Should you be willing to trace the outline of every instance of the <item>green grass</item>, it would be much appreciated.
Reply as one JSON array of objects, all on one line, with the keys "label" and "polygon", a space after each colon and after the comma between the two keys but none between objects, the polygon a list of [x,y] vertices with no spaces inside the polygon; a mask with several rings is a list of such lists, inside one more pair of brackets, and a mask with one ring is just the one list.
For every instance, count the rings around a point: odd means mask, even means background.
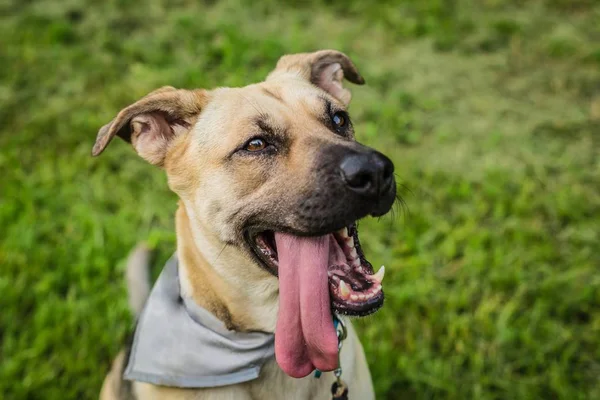
[{"label": "green grass", "polygon": [[89,156],[97,130],[121,108],[158,86],[203,87],[242,85],[263,79],[281,54],[327,48],[343,50],[355,60],[368,84],[354,89],[352,111],[359,139],[393,157],[407,207],[398,207],[394,217],[363,221],[361,231],[366,253],[376,266],[386,264],[386,306],[374,316],[357,322],[380,399],[600,399],[600,19],[600,4],[591,0],[514,1],[510,0],[361,2],[298,2],[284,7],[272,1],[252,5],[230,0],[212,2],[151,0],[146,2],[119,0],[85,3],[80,0],[27,2],[11,0],[0,3],[0,288],[0,397],[7,399],[95,399],[104,375],[131,326],[122,274],[124,256],[138,240],[148,240],[157,250],[155,273],[174,248],[173,217],[177,202],[160,170],[143,163],[125,143],[115,143],[97,160]]}]

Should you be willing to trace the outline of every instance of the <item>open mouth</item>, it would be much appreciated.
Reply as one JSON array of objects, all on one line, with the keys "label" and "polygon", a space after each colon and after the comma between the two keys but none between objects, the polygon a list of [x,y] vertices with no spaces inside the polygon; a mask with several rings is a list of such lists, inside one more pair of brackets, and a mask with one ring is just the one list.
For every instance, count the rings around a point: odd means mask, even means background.
[{"label": "open mouth", "polygon": [[[383,305],[384,296],[381,285],[384,275],[384,266],[375,274],[372,266],[365,258],[360,243],[356,224],[351,225],[327,235],[329,240],[329,253],[327,265],[327,272],[329,291],[332,308],[339,314],[358,316],[363,316],[373,313]],[[279,256],[274,231],[268,230],[257,233],[248,239],[253,250],[265,268],[275,275],[279,273]]]},{"label": "open mouth", "polygon": [[245,236],[264,268],[279,277],[279,307],[275,332],[275,356],[280,367],[291,377],[302,377],[311,373],[315,368],[324,371],[336,369],[338,362],[338,341],[333,322],[333,313],[361,316],[372,313],[382,306],[384,297],[381,284],[384,272],[383,266],[375,275],[371,264],[364,258],[355,223],[348,227],[321,236],[306,236],[268,230]]}]

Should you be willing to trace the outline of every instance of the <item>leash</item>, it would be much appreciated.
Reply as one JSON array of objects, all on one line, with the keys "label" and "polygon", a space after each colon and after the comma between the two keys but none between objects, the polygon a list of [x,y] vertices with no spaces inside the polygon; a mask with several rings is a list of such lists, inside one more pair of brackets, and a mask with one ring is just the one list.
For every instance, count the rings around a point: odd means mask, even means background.
[{"label": "leash", "polygon": [[[342,373],[341,356],[340,356],[343,343],[347,336],[347,330],[342,320],[337,318],[337,317],[334,313],[333,319],[334,327],[336,331],[338,340],[338,367],[333,371],[336,378],[331,388],[332,400],[348,400],[348,387],[345,382],[341,379]],[[320,378],[323,372],[319,370],[315,370],[315,378]]]}]

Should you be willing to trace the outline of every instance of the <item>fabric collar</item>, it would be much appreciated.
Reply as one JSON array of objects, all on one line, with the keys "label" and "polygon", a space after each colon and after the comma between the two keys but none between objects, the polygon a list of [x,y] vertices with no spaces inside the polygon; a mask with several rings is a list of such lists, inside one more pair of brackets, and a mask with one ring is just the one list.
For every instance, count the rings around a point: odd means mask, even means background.
[{"label": "fabric collar", "polygon": [[148,300],[139,318],[124,378],[159,385],[186,388],[216,387],[249,381],[257,378],[264,363],[274,357],[274,334],[259,332],[238,332],[228,330],[222,321],[192,301],[181,298],[178,275],[178,261],[175,254],[167,263],[153,288]]}]

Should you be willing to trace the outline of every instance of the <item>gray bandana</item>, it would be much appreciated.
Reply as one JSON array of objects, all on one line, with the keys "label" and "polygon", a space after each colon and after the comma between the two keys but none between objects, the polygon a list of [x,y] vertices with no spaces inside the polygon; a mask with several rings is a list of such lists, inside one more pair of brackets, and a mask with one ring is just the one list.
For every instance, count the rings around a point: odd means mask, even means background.
[{"label": "gray bandana", "polygon": [[153,288],[149,298],[139,318],[124,378],[159,385],[186,388],[214,387],[239,383],[256,379],[263,364],[274,356],[274,334],[255,332],[243,333],[228,330],[222,322],[208,311],[189,300],[183,299],[180,295],[177,257],[173,256],[167,263]]}]

